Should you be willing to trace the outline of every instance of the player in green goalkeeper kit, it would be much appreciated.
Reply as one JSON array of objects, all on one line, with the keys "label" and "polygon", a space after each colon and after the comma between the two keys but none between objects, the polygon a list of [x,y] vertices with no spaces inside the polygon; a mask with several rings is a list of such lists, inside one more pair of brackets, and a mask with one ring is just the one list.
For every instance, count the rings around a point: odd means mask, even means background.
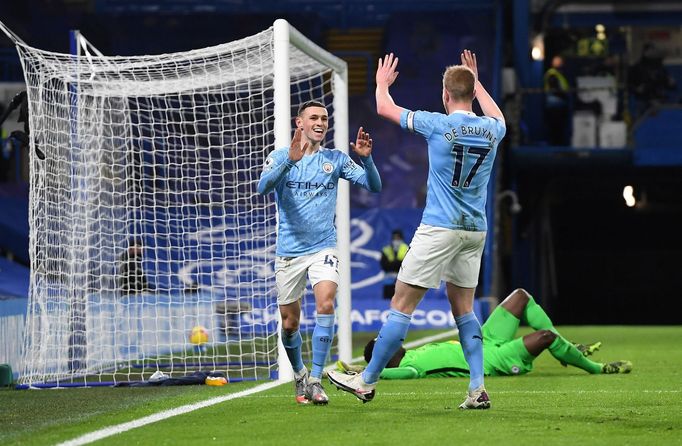
[{"label": "player in green goalkeeper kit", "polygon": [[[514,375],[525,374],[532,370],[533,362],[540,353],[547,349],[563,365],[569,364],[593,374],[629,373],[632,368],[631,362],[623,360],[609,363],[599,363],[586,358],[601,347],[600,341],[592,345],[573,344],[560,335],[545,312],[524,289],[517,289],[496,308],[482,327],[484,354],[484,372],[486,376]],[[429,377],[469,377],[469,370],[460,343],[455,341],[429,343],[416,349],[406,350],[401,347],[381,373],[380,379],[409,379]],[[537,331],[522,337],[514,338],[520,322],[524,322]],[[361,371],[362,367],[350,365],[340,362],[336,364],[340,370],[352,373]],[[369,362],[375,342],[370,340],[365,349],[365,359]]]}]

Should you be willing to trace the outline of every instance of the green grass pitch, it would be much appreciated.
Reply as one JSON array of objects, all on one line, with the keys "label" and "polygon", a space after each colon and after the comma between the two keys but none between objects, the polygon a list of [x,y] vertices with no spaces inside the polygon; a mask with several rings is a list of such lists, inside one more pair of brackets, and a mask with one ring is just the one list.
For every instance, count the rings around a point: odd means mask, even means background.
[{"label": "green grass pitch", "polygon": [[[602,349],[593,356],[598,361],[629,359],[635,364],[630,375],[589,375],[575,368],[564,368],[546,352],[536,360],[534,371],[525,376],[485,378],[493,406],[489,411],[461,411],[456,408],[463,399],[467,380],[436,378],[420,380],[380,382],[374,402],[364,404],[326,383],[330,404],[326,407],[296,406],[291,384],[170,418],[100,440],[95,444],[138,445],[217,444],[260,445],[314,444],[318,445],[481,444],[527,445],[532,444],[573,445],[577,444],[660,445],[682,444],[682,327],[561,327],[560,331],[570,340],[578,342],[603,341]],[[258,383],[236,383],[221,387],[195,386],[159,388],[104,388],[28,391],[0,390],[0,444],[42,445],[59,443],[96,430],[190,403],[247,389]],[[354,340],[357,356],[369,335],[359,333]],[[434,332],[412,331],[408,341]]]}]

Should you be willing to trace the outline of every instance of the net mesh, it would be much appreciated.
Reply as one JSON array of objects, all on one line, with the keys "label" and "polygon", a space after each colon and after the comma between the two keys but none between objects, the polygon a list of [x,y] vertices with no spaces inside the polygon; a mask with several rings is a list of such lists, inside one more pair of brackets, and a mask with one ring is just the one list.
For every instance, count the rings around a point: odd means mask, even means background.
[{"label": "net mesh", "polygon": [[[31,157],[30,220],[31,281],[23,366],[20,380],[23,384],[126,381],[145,379],[159,369],[174,377],[200,370],[221,370],[233,380],[272,378],[277,368],[277,310],[273,268],[276,233],[276,210],[271,196],[260,196],[255,190],[266,155],[274,148],[273,29],[223,45],[182,53],[135,57],[83,57],[46,52],[22,45],[18,46],[27,82],[32,143],[45,154],[45,159]],[[332,70],[290,45],[291,102],[293,114],[301,102],[314,99],[330,105],[329,141],[333,141]],[[312,334],[314,303],[309,288],[305,295],[301,332]],[[189,335],[196,326],[205,327],[208,340]]]}]

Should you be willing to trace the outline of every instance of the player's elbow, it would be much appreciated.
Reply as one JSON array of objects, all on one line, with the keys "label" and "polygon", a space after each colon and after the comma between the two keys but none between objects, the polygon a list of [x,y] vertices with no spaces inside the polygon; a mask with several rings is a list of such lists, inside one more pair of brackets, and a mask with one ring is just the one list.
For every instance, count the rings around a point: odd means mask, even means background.
[{"label": "player's elbow", "polygon": [[369,186],[368,190],[373,193],[377,193],[381,192],[382,188],[382,183],[380,179],[375,182],[371,184],[369,184]]},{"label": "player's elbow", "polygon": [[393,104],[388,103],[384,101],[377,101],[377,114],[382,117],[391,121],[396,121],[396,115],[398,122],[400,115],[401,109]]},{"label": "player's elbow", "polygon": [[387,117],[386,116],[392,105],[392,101],[387,98],[383,95],[377,93],[376,102],[376,108],[377,114],[383,117]]},{"label": "player's elbow", "polygon": [[267,182],[261,179],[261,181],[259,181],[257,188],[257,192],[262,195],[264,195],[268,193],[269,192],[269,188],[267,186]]}]

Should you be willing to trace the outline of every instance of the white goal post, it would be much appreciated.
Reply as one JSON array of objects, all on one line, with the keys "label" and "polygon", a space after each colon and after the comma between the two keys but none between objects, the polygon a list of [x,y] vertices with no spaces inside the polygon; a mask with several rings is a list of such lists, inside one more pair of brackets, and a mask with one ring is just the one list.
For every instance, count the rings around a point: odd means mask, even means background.
[{"label": "white goal post", "polygon": [[[334,147],[348,153],[348,101],[347,66],[346,62],[327,52],[316,45],[281,18],[274,22],[275,136],[275,147],[286,147],[290,141],[291,130],[290,81],[290,58],[289,49],[292,44],[316,60],[333,69],[332,73],[334,121]],[[337,338],[339,359],[349,362],[352,356],[351,307],[350,210],[349,182],[341,181],[338,188],[336,219],[340,282],[337,294]],[[279,345],[280,371],[280,379],[293,379],[293,372],[289,364],[281,341]]]},{"label": "white goal post", "polygon": [[[255,191],[265,157],[275,148],[289,145],[293,111],[306,100],[320,100],[330,108],[329,146],[348,151],[347,64],[313,43],[283,20],[277,20],[273,27],[255,35],[221,45],[179,53],[132,57],[104,56],[88,43],[84,54],[60,54],[29,47],[0,22],[0,29],[14,41],[20,56],[27,85],[32,147],[39,147],[44,160],[31,151],[29,208],[31,275],[24,353],[19,382],[25,386],[92,386],[148,379],[157,369],[175,378],[199,371],[223,371],[232,381],[291,377],[291,367],[280,343],[273,265],[276,234],[276,212],[272,197],[261,196]],[[341,280],[337,301],[337,343],[331,353],[344,361],[351,359],[350,282],[350,220],[348,183],[338,184],[337,225]],[[312,334],[314,302],[309,288],[304,299],[301,332]],[[206,334],[189,338],[195,327],[204,327]]]}]

